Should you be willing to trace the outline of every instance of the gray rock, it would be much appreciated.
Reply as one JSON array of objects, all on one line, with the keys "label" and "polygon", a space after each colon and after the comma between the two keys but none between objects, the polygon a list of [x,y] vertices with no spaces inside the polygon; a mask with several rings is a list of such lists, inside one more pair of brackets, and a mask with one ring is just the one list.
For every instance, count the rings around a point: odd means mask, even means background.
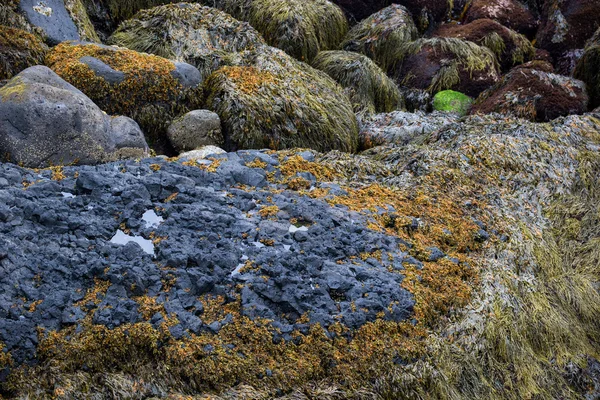
[{"label": "gray rock", "polygon": [[212,155],[225,154],[225,151],[219,147],[215,146],[209,146],[204,146],[198,149],[187,152],[180,154],[178,160],[183,162],[191,160],[200,160],[205,159]]},{"label": "gray rock", "polygon": [[174,121],[169,127],[167,131],[167,135],[171,144],[176,150],[181,151],[193,150],[208,145],[220,145],[222,141],[221,125],[219,117],[217,114],[207,110],[194,110],[182,116]]},{"label": "gray rock", "polygon": [[139,126],[133,119],[124,116],[112,117],[111,124],[113,134],[112,136],[114,145],[116,149],[127,148],[139,148],[148,151],[148,147],[144,135]]},{"label": "gray rock", "polygon": [[[81,92],[63,80],[51,70],[42,66],[35,66],[27,69],[12,79],[0,91],[0,153],[5,159],[30,167],[43,167],[76,163],[83,164],[95,164],[116,158],[116,143],[136,144],[141,145],[139,126],[137,129],[128,121],[120,119],[115,122]],[[143,151],[148,147],[143,142]],[[132,136],[137,139],[131,141]]]},{"label": "gray rock", "polygon": [[175,70],[171,72],[171,75],[177,79],[181,85],[187,88],[195,87],[202,83],[202,76],[199,70],[195,67],[189,64],[182,62],[174,62],[175,66]]},{"label": "gray rock", "polygon": [[77,28],[70,15],[65,7],[63,0],[20,0],[19,7],[29,22],[31,24],[44,30],[51,44],[57,44],[63,41],[70,40],[79,40],[80,36]]},{"label": "gray rock", "polygon": [[115,70],[111,67],[102,61],[94,57],[86,56],[79,59],[79,61],[87,65],[95,74],[100,76],[108,83],[112,85],[121,83],[125,79],[125,75],[123,72]]}]

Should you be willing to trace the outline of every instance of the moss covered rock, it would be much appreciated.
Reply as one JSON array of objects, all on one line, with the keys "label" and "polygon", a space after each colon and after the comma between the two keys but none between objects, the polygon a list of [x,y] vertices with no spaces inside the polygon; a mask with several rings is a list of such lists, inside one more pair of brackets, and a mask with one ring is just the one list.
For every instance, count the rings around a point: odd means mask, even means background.
[{"label": "moss covered rock", "polygon": [[238,53],[247,50],[252,50],[266,45],[260,34],[247,23],[238,21],[222,11],[197,4],[180,3],[157,7],[139,12],[136,17],[123,23],[119,28],[109,39],[109,43],[125,47],[136,51],[151,53],[166,58],[180,60],[194,65],[201,71],[203,79],[221,66],[231,64],[239,61]]},{"label": "moss covered rock", "polygon": [[312,63],[313,67],[325,72],[345,88],[354,106],[355,112],[363,112],[368,114],[390,112],[403,107],[403,100],[397,85],[371,60],[365,56],[358,53],[342,51],[326,51],[318,54]]},{"label": "moss covered rock", "polygon": [[581,59],[580,59],[574,72],[574,77],[585,82],[589,96],[590,104],[590,108],[592,109],[600,106],[600,28],[589,42]]},{"label": "moss covered rock", "polygon": [[398,61],[391,72],[401,85],[411,88],[424,89],[432,93],[450,89],[458,91],[474,97],[498,81],[499,77],[499,67],[495,56],[491,50],[486,47],[480,46],[472,42],[454,38],[433,38],[429,39],[420,39],[416,41],[403,44],[398,50]]},{"label": "moss covered rock", "polygon": [[410,13],[405,7],[394,4],[374,14],[352,28],[348,33],[342,44],[342,48],[347,51],[359,52],[367,56],[373,60],[385,71],[396,61],[397,51],[401,46],[418,38],[418,31]]},{"label": "moss covered rock", "polygon": [[358,138],[358,127],[352,106],[341,87],[326,74],[292,58],[282,51],[268,47],[245,54],[243,63],[238,66],[227,66],[220,69],[210,76],[205,85],[208,108],[216,112],[221,118],[226,149],[251,148],[265,148],[280,149],[298,147],[312,148],[322,151],[335,149],[349,152],[357,150]]},{"label": "moss covered rock", "polygon": [[584,83],[578,80],[568,77],[533,69],[521,68],[517,67],[506,75],[494,86],[479,96],[471,108],[471,113],[498,113],[540,122],[552,120],[561,116],[584,113],[587,109],[588,99]]},{"label": "moss covered rock", "polygon": [[442,111],[456,113],[460,115],[465,115],[467,112],[473,101],[473,99],[459,92],[454,91],[450,90],[446,90],[437,93],[434,97],[433,102],[433,106],[435,111]]},{"label": "moss covered rock", "polygon": [[535,49],[531,43],[525,36],[514,31],[490,19],[479,19],[464,25],[455,24],[455,23],[442,25],[435,31],[434,35],[440,37],[452,37],[467,40],[489,48],[493,51],[497,58],[502,69],[506,71],[515,65],[529,61],[535,57]]},{"label": "moss covered rock", "polygon": [[200,75],[196,69],[190,65],[171,61],[160,57],[121,48],[74,42],[65,42],[55,47],[46,58],[47,65],[67,81],[89,96],[100,108],[110,114],[126,115],[138,122],[148,137],[152,145],[159,151],[167,151],[165,134],[167,126],[176,117],[199,107],[201,103]]},{"label": "moss covered rock", "polygon": [[0,25],[0,80],[8,79],[25,69],[31,66],[43,64],[45,55],[48,49],[38,36],[29,33],[21,30]]},{"label": "moss covered rock", "polygon": [[491,19],[507,27],[530,37],[534,35],[537,27],[537,20],[528,8],[521,2],[517,0],[472,0],[468,9],[464,17],[465,22],[469,23],[479,19]]}]

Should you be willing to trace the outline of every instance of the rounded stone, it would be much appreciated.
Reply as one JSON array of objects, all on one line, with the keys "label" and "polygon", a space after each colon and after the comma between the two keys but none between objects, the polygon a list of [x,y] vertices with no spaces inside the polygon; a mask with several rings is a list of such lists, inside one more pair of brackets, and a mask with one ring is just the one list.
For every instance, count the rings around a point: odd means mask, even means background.
[{"label": "rounded stone", "polygon": [[167,131],[167,135],[172,146],[179,151],[185,151],[192,150],[209,145],[219,145],[222,143],[221,122],[219,117],[216,113],[206,110],[194,110],[175,120],[169,127]]}]

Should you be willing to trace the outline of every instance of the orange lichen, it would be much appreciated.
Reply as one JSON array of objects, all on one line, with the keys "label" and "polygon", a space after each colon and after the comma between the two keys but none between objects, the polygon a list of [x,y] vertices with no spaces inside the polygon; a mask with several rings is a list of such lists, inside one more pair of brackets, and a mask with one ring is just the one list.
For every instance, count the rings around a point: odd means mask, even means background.
[{"label": "orange lichen", "polygon": [[279,207],[275,205],[271,206],[266,206],[262,208],[261,209],[258,213],[260,213],[258,214],[264,218],[266,218],[276,216],[279,211]]},{"label": "orange lichen", "polygon": [[269,84],[273,84],[277,82],[276,76],[269,72],[259,70],[254,67],[226,66],[219,71],[228,78],[233,83],[234,83],[239,90],[247,94],[252,94],[257,92],[262,87]]}]

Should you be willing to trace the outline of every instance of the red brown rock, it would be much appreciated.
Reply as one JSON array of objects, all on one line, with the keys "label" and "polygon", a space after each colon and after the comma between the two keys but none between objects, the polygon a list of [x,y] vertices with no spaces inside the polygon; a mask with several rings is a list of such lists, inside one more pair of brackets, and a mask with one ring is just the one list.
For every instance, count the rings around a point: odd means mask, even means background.
[{"label": "red brown rock", "polygon": [[517,0],[473,0],[465,16],[465,23],[474,21],[478,19],[492,19],[507,27],[512,29],[529,37],[533,37],[537,26],[537,22],[535,17],[527,7]]}]

